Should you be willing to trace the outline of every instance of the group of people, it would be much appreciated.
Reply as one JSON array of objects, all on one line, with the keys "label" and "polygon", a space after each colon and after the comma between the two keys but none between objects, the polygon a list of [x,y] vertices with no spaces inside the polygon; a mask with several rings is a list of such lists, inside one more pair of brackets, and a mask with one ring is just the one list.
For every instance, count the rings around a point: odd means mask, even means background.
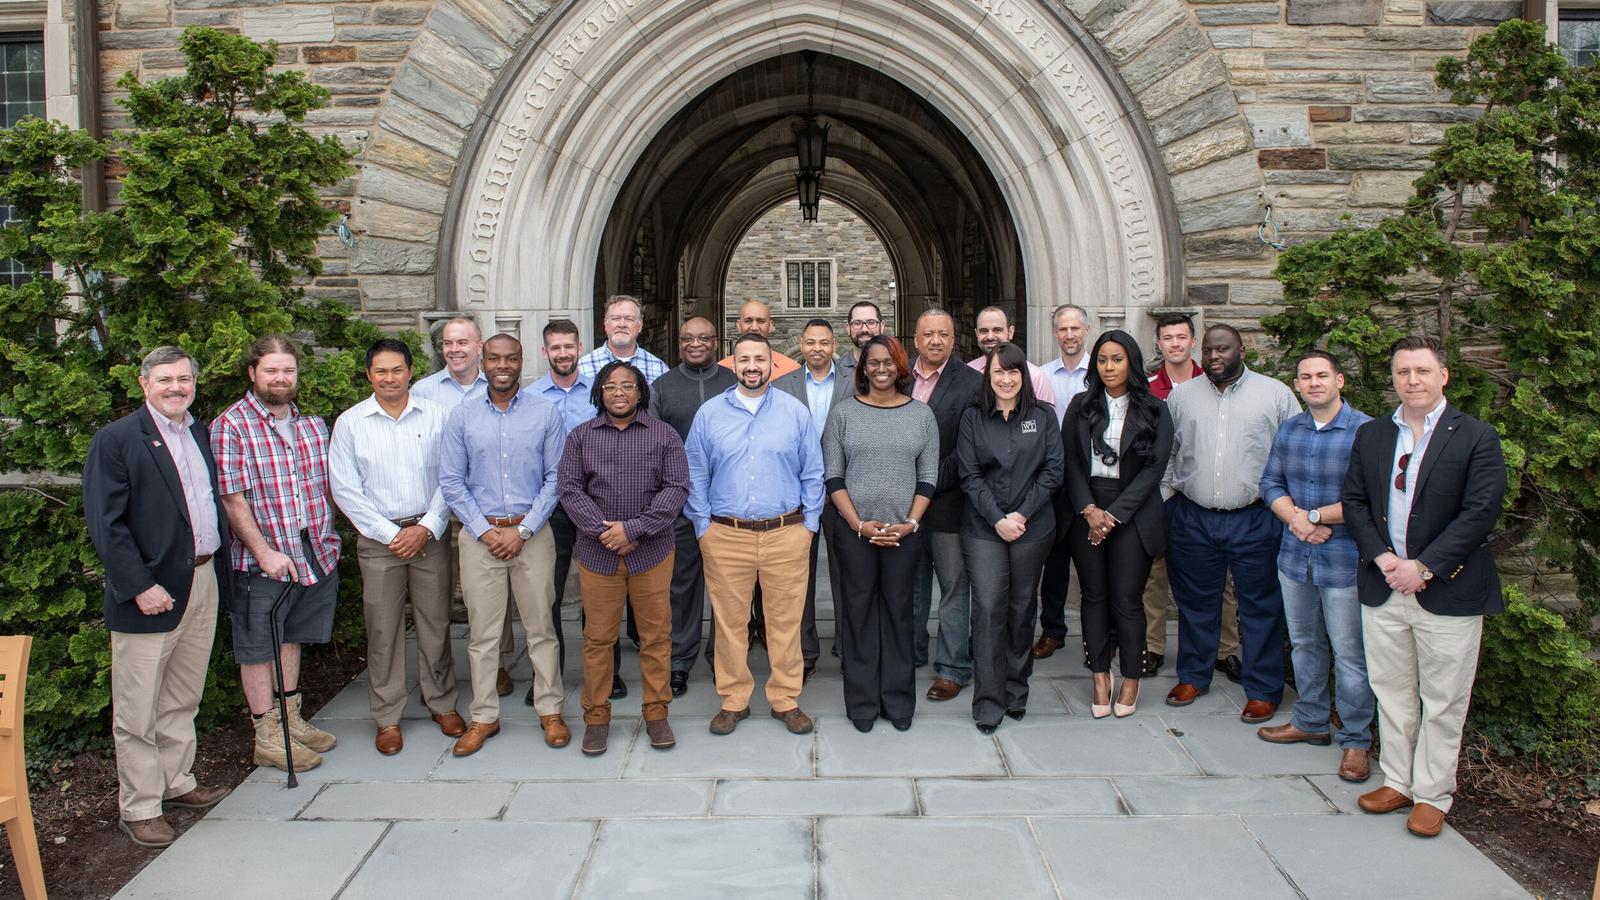
[{"label": "group of people", "polygon": [[[1142,680],[1162,667],[1169,592],[1179,611],[1178,681],[1165,703],[1183,707],[1207,692],[1218,669],[1240,679],[1248,700],[1240,717],[1271,743],[1340,744],[1340,777],[1367,781],[1374,711],[1380,722],[1385,786],[1360,798],[1371,813],[1410,808],[1410,831],[1437,835],[1448,812],[1483,614],[1499,610],[1500,587],[1488,543],[1506,483],[1495,431],[1446,403],[1444,353],[1432,338],[1404,338],[1393,349],[1394,414],[1374,420],[1343,401],[1339,359],[1317,350],[1298,360],[1293,389],[1245,366],[1240,332],[1222,323],[1207,327],[1194,363],[1195,325],[1179,314],[1157,320],[1161,365],[1149,374],[1139,342],[1121,329],[1094,335],[1087,311],[1064,304],[1052,316],[1058,354],[1040,367],[1027,360],[1003,309],[985,308],[975,319],[980,357],[957,360],[955,318],[934,308],[916,318],[910,356],[870,302],[851,307],[845,352],[826,318],[805,323],[798,362],[773,351],[767,304],[746,302],[731,356],[718,360],[717,326],[698,316],[679,325],[676,367],[639,346],[644,311],[634,297],[611,297],[603,310],[604,343],[585,355],[576,324],[552,319],[540,335],[547,373],[525,387],[523,343],[509,334],[483,339],[470,317],[443,326],[443,369],[414,383],[411,348],[380,339],[365,356],[372,394],[327,426],[296,406],[299,351],[281,336],[261,337],[247,355],[248,392],[207,427],[190,414],[199,366],[175,346],[151,351],[140,370],[146,405],[96,434],[84,472],[85,512],[105,569],[122,826],[138,844],[162,847],[174,838],[162,806],[210,807],[226,793],[193,778],[194,722],[219,608],[227,610],[260,765],[312,769],[337,741],[300,715],[299,647],[330,639],[337,586],[336,506],[354,526],[367,626],[370,706],[379,753],[401,753],[407,599],[414,619],[421,699],[461,757],[499,733],[500,698],[510,693],[511,609],[522,622],[533,681],[527,695],[550,748],[567,746],[561,596],[574,557],[582,592],[582,753],[606,752],[623,622],[639,649],[643,721],[652,748],[675,745],[667,711],[704,651],[721,702],[709,731],[729,735],[751,711],[750,644],[765,644],[770,714],[796,735],[813,730],[799,700],[822,652],[814,618],[819,544],[825,542],[847,716],[857,730],[913,727],[917,667],[934,663],[926,700],[948,703],[970,687],[972,719],[983,734],[1026,715],[1033,664],[1063,646],[1067,587],[1076,571],[1092,718],[1134,716]],[[456,590],[468,617],[469,713],[461,717],[448,621]],[[1285,622],[1299,697],[1288,722],[1267,726],[1283,697]],[[930,655],[927,625],[938,580],[937,644]],[[1230,595],[1237,600],[1236,649],[1228,646]]]}]

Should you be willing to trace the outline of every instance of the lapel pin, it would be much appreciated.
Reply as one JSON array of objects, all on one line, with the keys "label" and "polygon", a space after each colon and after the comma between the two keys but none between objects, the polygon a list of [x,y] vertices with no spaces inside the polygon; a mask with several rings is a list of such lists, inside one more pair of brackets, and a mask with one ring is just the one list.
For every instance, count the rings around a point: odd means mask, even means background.
[{"label": "lapel pin", "polygon": [[162,446],[162,443],[159,441],[153,441],[153,446],[158,448]]}]

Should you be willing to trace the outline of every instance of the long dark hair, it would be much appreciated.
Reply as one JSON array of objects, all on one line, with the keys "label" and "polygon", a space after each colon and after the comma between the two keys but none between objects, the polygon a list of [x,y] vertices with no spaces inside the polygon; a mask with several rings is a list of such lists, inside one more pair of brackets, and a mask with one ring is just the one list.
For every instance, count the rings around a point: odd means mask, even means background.
[{"label": "long dark hair", "polygon": [[1090,431],[1092,452],[1108,466],[1115,466],[1119,460],[1119,450],[1106,443],[1103,435],[1109,416],[1106,390],[1098,370],[1097,359],[1102,347],[1111,342],[1119,344],[1125,352],[1129,369],[1127,385],[1129,402],[1123,437],[1132,455],[1148,464],[1154,463],[1154,443],[1162,402],[1149,392],[1148,380],[1142,374],[1143,355],[1135,338],[1122,330],[1111,330],[1100,335],[1089,352],[1088,369],[1082,413]]},{"label": "long dark hair", "polygon": [[866,370],[866,360],[868,352],[873,346],[884,346],[888,352],[896,370],[896,389],[900,394],[910,395],[910,369],[906,353],[900,343],[894,337],[886,335],[875,335],[861,347],[855,371],[854,388],[857,396],[866,396],[870,391],[870,382]]},{"label": "long dark hair", "polygon": [[1026,414],[1037,402],[1033,388],[1028,359],[1022,349],[1013,343],[1003,342],[988,353],[983,371],[984,375],[983,388],[979,395],[978,403],[985,414],[992,414],[997,407],[991,376],[993,369],[1020,371],[1022,376],[1021,385],[1017,399],[1017,413]]}]

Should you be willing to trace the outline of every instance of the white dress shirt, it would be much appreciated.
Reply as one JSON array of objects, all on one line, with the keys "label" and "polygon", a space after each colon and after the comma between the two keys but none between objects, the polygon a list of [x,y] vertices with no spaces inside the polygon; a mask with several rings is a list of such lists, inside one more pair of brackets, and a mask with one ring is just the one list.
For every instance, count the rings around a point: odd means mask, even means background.
[{"label": "white dress shirt", "polygon": [[[1398,429],[1396,448],[1390,474],[1388,512],[1389,535],[1394,552],[1402,558],[1409,558],[1407,550],[1407,538],[1410,515],[1418,473],[1435,427],[1447,405],[1447,401],[1443,399],[1425,416],[1422,437],[1418,439],[1403,416],[1404,405],[1398,406],[1392,418]],[[1400,459],[1409,453],[1409,459],[1402,474]],[[1403,488],[1396,488],[1396,482],[1403,483]]]},{"label": "white dress shirt", "polygon": [[441,438],[448,413],[440,405],[411,395],[399,418],[391,418],[372,395],[339,416],[330,442],[329,466],[333,499],[362,535],[385,545],[393,541],[401,529],[392,521],[421,515],[421,522],[437,539],[443,537],[450,513],[439,487]]},{"label": "white dress shirt", "polygon": [[[1129,395],[1125,393],[1120,397],[1113,398],[1107,395],[1105,399],[1109,414],[1106,426],[1102,436],[1105,444],[1120,454],[1121,438],[1125,420],[1129,406]],[[1120,478],[1120,459],[1114,464],[1105,464],[1091,442],[1090,455],[1091,459],[1090,468],[1090,477]]]}]

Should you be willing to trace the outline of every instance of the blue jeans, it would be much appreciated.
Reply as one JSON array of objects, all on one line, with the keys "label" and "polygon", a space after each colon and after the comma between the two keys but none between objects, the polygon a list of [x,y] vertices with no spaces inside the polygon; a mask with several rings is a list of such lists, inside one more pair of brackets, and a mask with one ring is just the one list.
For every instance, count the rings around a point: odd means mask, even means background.
[{"label": "blue jeans", "polygon": [[1283,526],[1265,505],[1259,503],[1240,510],[1219,512],[1201,506],[1179,493],[1168,500],[1165,508],[1169,529],[1167,552],[1169,580],[1179,613],[1178,681],[1207,689],[1212,681],[1220,638],[1222,597],[1227,574],[1232,574],[1238,603],[1244,686],[1247,699],[1281,703],[1284,685],[1283,632],[1283,603],[1275,567]]},{"label": "blue jeans", "polygon": [[1280,571],[1279,576],[1288,631],[1292,645],[1292,660],[1299,697],[1294,706],[1291,723],[1302,731],[1314,733],[1327,732],[1330,726],[1330,643],[1337,690],[1336,699],[1341,725],[1336,738],[1343,749],[1370,749],[1375,699],[1368,680],[1362,632],[1361,608],[1355,587],[1322,587],[1294,580]]}]

